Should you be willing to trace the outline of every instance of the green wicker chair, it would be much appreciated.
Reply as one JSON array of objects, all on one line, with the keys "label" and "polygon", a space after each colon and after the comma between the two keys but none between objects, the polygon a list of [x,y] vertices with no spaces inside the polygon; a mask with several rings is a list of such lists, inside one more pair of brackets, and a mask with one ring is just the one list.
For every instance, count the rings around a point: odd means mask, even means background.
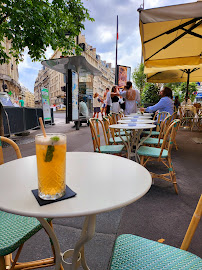
[{"label": "green wicker chair", "polygon": [[[17,262],[24,243],[32,236],[36,233],[43,228],[39,221],[35,218],[26,217],[12,214],[4,212],[5,211],[0,211],[0,270],[13,269],[33,269],[41,267],[49,267],[55,264],[55,259],[54,257],[36,261],[19,263]],[[15,151],[17,158],[22,158],[19,148],[16,143],[9,139],[1,136],[0,139],[0,164],[1,166],[4,162],[2,145],[2,141],[3,142],[11,145]],[[18,249],[17,253],[14,260],[12,258],[12,253]],[[50,219],[47,221],[52,225]],[[54,254],[54,250],[52,245],[53,254]]]},{"label": "green wicker chair", "polygon": [[[158,137],[159,136],[161,127],[163,123],[163,118],[164,120],[167,116],[171,115],[167,112],[160,112],[156,114],[155,115],[156,119],[153,120],[156,120],[156,131],[152,131],[151,135],[152,137],[154,136]],[[143,131],[142,134],[145,135],[149,135],[150,133],[150,131]]]},{"label": "green wicker chair", "polygon": [[[94,150],[94,152],[111,154],[120,155],[123,153],[123,150],[125,146],[120,144],[118,145],[112,144],[114,145],[109,145],[103,122],[100,120],[96,118],[93,118],[89,119],[89,120],[92,138]],[[104,137],[104,139],[105,145],[101,145],[101,135],[100,131],[101,131]]]},{"label": "green wicker chair", "polygon": [[130,135],[126,136],[125,132],[123,136],[121,134],[122,139],[121,140],[120,136],[116,136],[114,130],[112,129],[111,131],[109,128],[110,123],[108,118],[107,117],[103,117],[103,122],[108,141],[108,144],[118,144],[122,143],[123,145],[123,141],[128,142],[129,140],[129,136]]},{"label": "green wicker chair", "polygon": [[174,143],[176,134],[180,124],[180,120],[174,120],[170,125],[165,135],[164,136],[163,142],[160,148],[145,146],[141,146],[137,151],[138,156],[139,154],[140,160],[140,164],[144,166],[146,166],[147,162],[151,161],[155,161],[162,162],[168,169],[168,173],[162,174],[158,174],[151,172],[152,178],[160,178],[165,180],[166,181],[173,183],[175,190],[176,193],[178,194],[176,178],[174,170],[171,159],[171,151],[173,143]]},{"label": "green wicker chair", "polygon": [[[161,146],[163,142],[163,138],[166,133],[167,130],[171,121],[172,117],[170,114],[169,116],[168,116],[163,120],[159,134],[158,138],[152,137],[147,138],[143,143],[143,145],[151,145],[156,147],[160,147]],[[144,136],[141,140],[142,141],[144,140]]]},{"label": "green wicker chair", "polygon": [[190,269],[197,270],[202,269],[202,259],[195,255],[187,251],[194,233],[196,229],[201,216],[202,208],[202,196],[201,196],[184,239],[180,249],[164,244],[150,240],[137,236],[129,234],[124,234],[119,236],[115,242],[114,251],[112,257],[110,270],[141,270],[162,269],[169,270]]}]

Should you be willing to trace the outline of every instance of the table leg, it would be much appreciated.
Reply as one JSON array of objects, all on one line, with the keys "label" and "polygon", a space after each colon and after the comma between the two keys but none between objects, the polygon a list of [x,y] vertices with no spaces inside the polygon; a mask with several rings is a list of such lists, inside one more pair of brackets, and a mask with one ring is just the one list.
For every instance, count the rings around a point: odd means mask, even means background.
[{"label": "table leg", "polygon": [[90,270],[86,263],[85,257],[84,254],[84,244],[89,241],[91,240],[94,235],[95,231],[96,219],[96,215],[91,215],[86,217],[84,223],[81,235],[81,237],[77,243],[76,243],[72,260],[72,270],[75,269],[78,256],[79,256],[79,252],[81,252],[81,263],[84,270]]},{"label": "table leg", "polygon": [[[94,235],[95,231],[96,219],[96,215],[91,215],[86,217],[84,223],[80,239],[79,240],[76,244],[74,250],[68,250],[62,254],[60,250],[60,246],[56,236],[54,232],[48,222],[43,218],[37,218],[47,232],[53,243],[53,244],[55,251],[55,256],[56,260],[55,265],[55,270],[60,270],[61,264],[61,262],[65,270],[67,269],[70,270],[75,270],[79,268],[80,262],[84,270],[90,270],[86,262],[84,252],[84,244],[89,241],[91,240]],[[69,253],[67,257],[72,257],[72,263],[68,263],[64,261],[65,253]]]},{"label": "table leg", "polygon": [[62,261],[60,249],[60,246],[56,236],[52,228],[47,221],[43,218],[37,218],[44,228],[48,234],[51,239],[52,240],[55,251],[55,259],[56,257],[55,266],[55,270],[60,270],[61,263]]},{"label": "table leg", "polygon": [[152,128],[151,127],[149,135],[145,137],[142,138],[142,140],[140,140],[140,136],[143,130],[142,128],[142,130],[138,130],[138,138],[136,142],[135,158],[136,162],[139,162],[140,164],[140,160],[138,155],[137,152],[139,148],[144,142],[144,141],[150,137],[152,132]]}]

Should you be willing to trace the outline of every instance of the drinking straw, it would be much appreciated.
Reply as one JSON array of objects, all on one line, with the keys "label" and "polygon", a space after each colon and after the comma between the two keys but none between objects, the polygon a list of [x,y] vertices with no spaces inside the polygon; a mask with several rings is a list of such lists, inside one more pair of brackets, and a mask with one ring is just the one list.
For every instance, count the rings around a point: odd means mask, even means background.
[{"label": "drinking straw", "polygon": [[43,122],[42,117],[39,117],[39,120],[41,127],[44,137],[46,137],[46,133]]}]

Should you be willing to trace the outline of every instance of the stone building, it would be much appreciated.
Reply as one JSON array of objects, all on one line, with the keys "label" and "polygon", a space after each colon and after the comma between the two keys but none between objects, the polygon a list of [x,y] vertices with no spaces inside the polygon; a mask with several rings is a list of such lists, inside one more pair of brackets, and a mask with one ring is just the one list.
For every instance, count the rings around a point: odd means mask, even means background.
[{"label": "stone building", "polygon": [[[18,82],[19,77],[18,70],[18,66],[15,61],[15,59],[12,55],[11,58],[8,64],[7,63],[0,65],[0,91],[2,92],[4,91],[8,93],[11,97],[12,102],[14,103],[18,103],[19,96],[21,95],[21,87],[19,83]],[[11,46],[11,41],[6,38],[2,44],[5,48],[6,53],[9,54],[9,50]]]},{"label": "stone building", "polygon": [[[112,68],[110,63],[106,63],[106,61],[102,61],[100,56],[96,53],[96,49],[86,43],[85,36],[83,35],[79,35],[78,42],[83,49],[82,55],[84,56],[89,63],[98,69],[102,72],[102,76],[94,76],[87,74],[79,74],[79,92],[81,97],[87,97],[92,100],[93,93],[98,92],[102,97],[107,86],[110,88],[113,86],[115,79],[115,72]],[[41,98],[40,91],[41,87],[48,87],[50,96],[50,101],[51,105],[58,105],[63,103],[65,94],[62,90],[62,87],[65,86],[65,76],[62,74],[53,70],[48,69],[44,67],[39,71],[38,76],[35,82],[34,90],[35,96],[35,103],[41,106]],[[60,58],[63,54],[59,51],[55,51],[51,58],[53,59]],[[92,107],[92,102],[88,102],[90,107]]]},{"label": "stone building", "polygon": [[24,107],[28,107],[33,108],[35,107],[35,98],[34,93],[30,92],[29,89],[23,86],[21,86],[22,92],[22,97],[25,103],[24,102]]}]

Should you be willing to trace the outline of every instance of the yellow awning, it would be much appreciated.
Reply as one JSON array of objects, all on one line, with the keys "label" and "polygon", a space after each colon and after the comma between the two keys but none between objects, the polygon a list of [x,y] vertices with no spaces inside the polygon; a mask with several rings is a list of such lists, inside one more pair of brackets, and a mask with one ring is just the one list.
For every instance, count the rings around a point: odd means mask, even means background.
[{"label": "yellow awning", "polygon": [[[168,71],[163,71],[155,72],[147,74],[147,81],[149,82],[160,83],[179,82],[187,82],[188,78],[188,74],[183,70],[166,70]],[[192,82],[201,82],[202,80],[202,65],[199,65],[194,71],[190,73],[189,77],[189,81]]]},{"label": "yellow awning", "polygon": [[[149,74],[166,70],[183,69],[192,69],[197,66],[202,64],[202,1],[198,2],[180,5],[144,10],[140,11],[140,32],[142,44],[142,49],[145,67],[145,73]],[[196,75],[195,79],[197,79]]]}]

